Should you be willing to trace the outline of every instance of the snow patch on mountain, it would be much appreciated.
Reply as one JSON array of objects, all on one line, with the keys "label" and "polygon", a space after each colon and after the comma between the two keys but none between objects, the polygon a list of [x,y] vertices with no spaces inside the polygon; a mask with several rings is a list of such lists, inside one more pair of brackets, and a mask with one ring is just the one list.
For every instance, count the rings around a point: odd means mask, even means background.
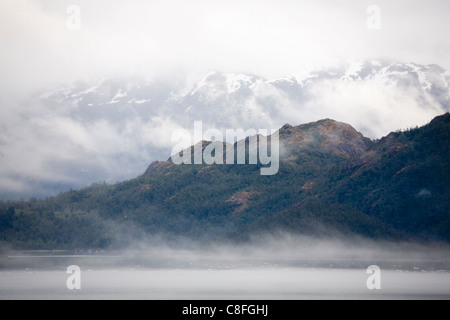
[{"label": "snow patch on mountain", "polygon": [[135,98],[134,98],[130,100],[129,99],[128,104],[144,104],[148,102],[150,102],[153,100],[149,99],[145,99],[139,100]]},{"label": "snow patch on mountain", "polygon": [[120,102],[120,99],[126,97],[128,94],[125,92],[121,90],[123,89],[119,89],[116,94],[108,104],[112,104]]},{"label": "snow patch on mountain", "polygon": [[360,61],[355,61],[357,62],[352,62],[349,67],[341,78],[342,81],[346,81],[361,80],[361,71],[363,70],[364,62]]}]

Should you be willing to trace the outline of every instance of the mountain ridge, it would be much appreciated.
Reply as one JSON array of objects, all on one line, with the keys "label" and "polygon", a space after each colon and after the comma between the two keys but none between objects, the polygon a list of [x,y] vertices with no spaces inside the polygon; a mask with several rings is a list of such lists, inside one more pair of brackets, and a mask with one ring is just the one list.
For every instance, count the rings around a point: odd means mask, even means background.
[{"label": "mountain ridge", "polygon": [[[366,151],[371,142],[369,138],[364,137],[361,133],[357,131],[350,125],[327,118],[325,119],[296,126],[286,124],[278,130],[280,139],[280,143],[285,149],[285,154],[288,149],[293,148],[299,150],[313,147],[329,151],[341,156],[348,157],[360,154]],[[203,151],[205,147],[213,142],[203,140],[195,145],[191,146],[180,152],[180,154],[185,153],[191,154],[194,158],[196,150]],[[146,173],[166,163],[171,167],[172,161],[172,156],[167,161],[155,161],[147,168]],[[257,134],[236,142],[231,146],[235,149],[241,143],[246,143],[247,149],[249,141],[257,138],[259,134]],[[222,148],[224,159],[227,153],[226,146],[228,142],[224,141]],[[201,143],[202,147],[197,148]],[[289,155],[284,154],[285,158]],[[216,142],[220,144],[223,142]]]},{"label": "mountain ridge", "polygon": [[[167,161],[153,162],[145,173],[133,179],[112,185],[96,184],[78,191],[70,191],[48,199],[0,203],[0,241],[15,248],[99,248],[104,249],[131,246],[136,240],[151,237],[166,239],[187,239],[208,243],[212,241],[250,241],[255,235],[285,233],[323,237],[338,234],[349,236],[361,236],[379,240],[438,241],[450,242],[450,197],[449,178],[450,154],[448,147],[450,140],[450,114],[446,113],[432,120],[428,125],[418,128],[394,132],[377,141],[368,140],[349,125],[330,120],[325,120],[294,127],[285,125],[281,130],[281,142],[291,141],[297,146],[281,154],[279,174],[272,176],[259,176],[260,165],[175,165]],[[338,138],[333,145],[329,140],[330,135]],[[355,148],[340,149],[340,144]],[[305,133],[306,138],[297,132]]]}]

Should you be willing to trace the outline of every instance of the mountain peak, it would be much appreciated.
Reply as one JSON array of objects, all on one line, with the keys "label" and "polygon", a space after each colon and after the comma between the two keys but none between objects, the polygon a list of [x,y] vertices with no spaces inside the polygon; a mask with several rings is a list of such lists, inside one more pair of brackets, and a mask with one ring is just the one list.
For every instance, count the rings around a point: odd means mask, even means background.
[{"label": "mountain peak", "polygon": [[351,125],[327,118],[318,121],[300,125],[295,127],[288,125],[283,126],[280,131],[280,138],[292,149],[316,149],[324,151],[330,151],[337,155],[347,157],[365,152],[368,148],[370,144],[370,140],[354,129]]},{"label": "mountain peak", "polygon": [[446,112],[445,114],[435,117],[430,123],[430,125],[434,125],[442,123],[443,124],[450,122],[450,112]]},{"label": "mountain peak", "polygon": [[287,123],[286,124],[282,126],[280,130],[288,130],[293,128],[293,126],[291,124]]}]

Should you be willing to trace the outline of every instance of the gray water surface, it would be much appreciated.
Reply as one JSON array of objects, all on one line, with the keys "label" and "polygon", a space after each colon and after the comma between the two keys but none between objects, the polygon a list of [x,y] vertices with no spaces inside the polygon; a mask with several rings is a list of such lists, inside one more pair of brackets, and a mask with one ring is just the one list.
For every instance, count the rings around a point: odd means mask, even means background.
[{"label": "gray water surface", "polygon": [[366,285],[368,274],[362,269],[306,268],[259,267],[253,268],[219,269],[131,269],[124,268],[114,269],[81,269],[81,289],[68,290],[66,282],[70,274],[64,270],[8,270],[0,271],[0,299],[137,299],[168,299],[183,300],[202,299],[211,300],[222,299],[227,300],[236,299],[240,300],[267,299],[273,300],[310,299],[450,299],[450,273],[446,271],[429,271],[381,270],[381,290],[369,290]]}]

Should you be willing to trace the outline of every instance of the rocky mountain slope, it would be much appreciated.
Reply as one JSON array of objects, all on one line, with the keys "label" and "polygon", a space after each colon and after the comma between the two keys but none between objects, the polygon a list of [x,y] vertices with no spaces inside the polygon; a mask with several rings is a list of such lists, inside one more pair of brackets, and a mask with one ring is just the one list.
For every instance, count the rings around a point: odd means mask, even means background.
[{"label": "rocky mountain slope", "polygon": [[366,138],[350,125],[329,119],[297,126],[286,124],[279,130],[281,147],[280,171],[274,176],[261,176],[259,170],[262,165],[176,165],[169,161],[153,162],[142,176],[113,185],[99,184],[77,191],[71,191],[49,199],[2,203],[0,213],[0,240],[9,245],[22,248],[111,248],[124,247],[148,238],[175,241],[181,238],[204,242],[219,241],[248,241],[259,235],[287,233],[325,237],[334,235],[347,236],[355,235],[377,239],[404,240],[429,240],[450,241],[450,152],[448,146],[450,142],[450,114],[446,113],[420,128],[394,132],[379,140],[373,141]]}]

